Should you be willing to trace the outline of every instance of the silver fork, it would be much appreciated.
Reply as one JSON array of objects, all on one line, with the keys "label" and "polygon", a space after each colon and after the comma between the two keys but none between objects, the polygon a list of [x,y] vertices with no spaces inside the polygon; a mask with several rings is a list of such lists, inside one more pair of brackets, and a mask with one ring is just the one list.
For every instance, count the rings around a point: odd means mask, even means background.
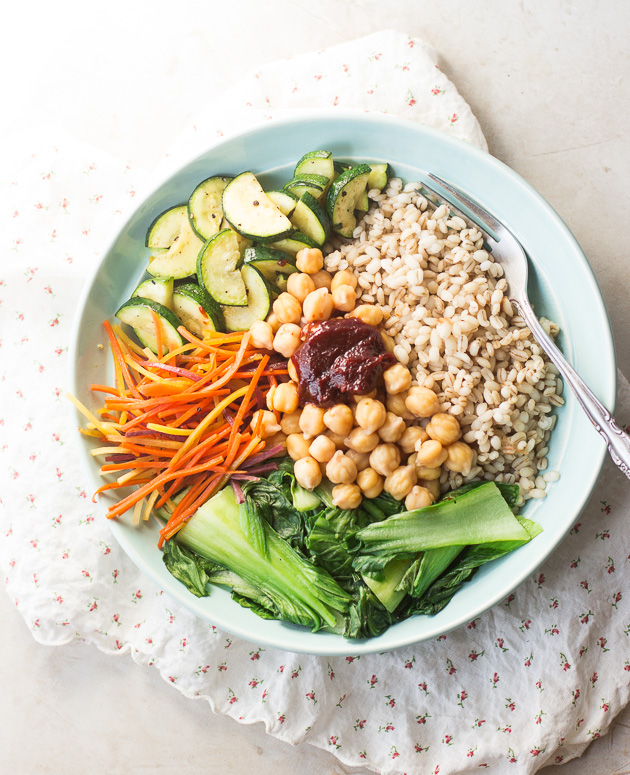
[{"label": "silver fork", "polygon": [[535,338],[571,388],[590,421],[605,441],[612,460],[626,476],[630,479],[630,438],[615,422],[610,413],[587,386],[540,324],[530,304],[527,293],[528,261],[522,246],[506,227],[460,191],[434,174],[428,174],[429,178],[440,186],[445,191],[438,191],[426,183],[426,179],[421,180],[422,187],[430,193],[429,199],[435,204],[434,197],[467,223],[472,219],[459,208],[464,205],[480,222],[474,224],[482,233],[495,258],[501,263],[508,286],[509,300],[519,311]]}]

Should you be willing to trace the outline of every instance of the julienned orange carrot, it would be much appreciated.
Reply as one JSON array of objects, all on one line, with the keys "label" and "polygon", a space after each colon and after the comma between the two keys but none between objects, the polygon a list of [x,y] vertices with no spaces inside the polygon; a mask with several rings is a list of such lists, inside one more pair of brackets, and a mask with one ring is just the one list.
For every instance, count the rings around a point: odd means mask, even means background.
[{"label": "julienned orange carrot", "polygon": [[[134,488],[130,493],[108,508],[108,517],[115,518],[134,508],[134,522],[149,518],[151,510],[170,504],[171,518],[161,531],[160,544],[174,535],[204,502],[225,485],[246,459],[265,448],[265,442],[260,437],[262,413],[252,429],[251,419],[262,398],[286,371],[269,367],[270,354],[252,347],[248,331],[225,334],[213,333],[201,340],[182,327],[178,330],[186,342],[180,347],[166,352],[158,319],[154,319],[157,355],[138,346],[116,325],[104,324],[110,342],[115,372],[115,387],[94,384],[92,389],[106,395],[99,419],[74,398],[73,402],[91,424],[86,432],[112,445],[95,451],[95,455],[115,455],[100,468],[103,475],[118,475],[118,479],[99,488],[94,495],[122,488]],[[184,490],[184,494],[175,506],[171,499]],[[116,455],[126,456],[117,462]]]}]

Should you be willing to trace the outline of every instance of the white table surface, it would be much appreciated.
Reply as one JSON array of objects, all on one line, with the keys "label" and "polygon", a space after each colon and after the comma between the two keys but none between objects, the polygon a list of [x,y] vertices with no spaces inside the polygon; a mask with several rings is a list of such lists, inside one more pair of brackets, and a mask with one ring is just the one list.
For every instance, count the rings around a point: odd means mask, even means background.
[{"label": "white table surface", "polygon": [[[630,258],[627,245],[630,203],[630,4],[625,0],[519,0],[431,0],[398,0],[394,3],[371,0],[232,0],[228,3],[181,0],[176,3],[110,0],[103,5],[65,0],[55,3],[36,1],[3,8],[4,38],[0,51],[0,135],[44,123],[58,125],[77,137],[141,167],[152,170],[170,143],[198,110],[244,74],[263,63],[391,27],[425,39],[439,52],[441,69],[453,80],[480,120],[492,153],[515,169],[547,198],[569,225],[588,256],[609,309],[621,370],[630,376]],[[305,745],[293,748],[266,735],[261,725],[248,727],[212,713],[205,703],[186,700],[149,669],[137,666],[127,657],[113,658],[80,644],[53,649],[37,645],[6,595],[0,593],[0,741],[0,771],[21,775],[48,773],[107,775],[146,773],[250,773],[283,775],[308,769],[326,775],[349,772],[330,754]],[[609,735],[593,744],[582,758],[562,766],[566,775],[630,773],[630,708],[625,708]]]}]

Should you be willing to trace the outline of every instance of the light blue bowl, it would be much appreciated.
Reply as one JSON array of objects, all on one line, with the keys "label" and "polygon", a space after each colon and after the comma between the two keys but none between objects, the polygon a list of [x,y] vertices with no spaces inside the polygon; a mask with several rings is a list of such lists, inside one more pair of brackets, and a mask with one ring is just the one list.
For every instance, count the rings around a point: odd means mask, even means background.
[{"label": "light blue bowl", "polygon": [[[513,171],[489,155],[444,134],[380,114],[332,115],[273,122],[216,145],[161,184],[144,200],[113,241],[82,295],[75,323],[72,346],[73,393],[90,408],[98,405],[88,386],[92,383],[106,383],[113,377],[108,350],[96,348],[104,339],[102,324],[128,298],[143,273],[147,251],[143,244],[147,228],[157,213],[186,200],[197,183],[213,174],[233,174],[252,169],[266,185],[278,185],[289,179],[297,159],[310,149],[327,148],[338,158],[390,162],[396,175],[408,182],[416,179],[419,171],[430,170],[464,190],[511,229],[532,259],[530,291],[537,313],[553,319],[561,326],[560,345],[582,376],[609,409],[614,405],[616,378],[614,350],[609,322],[597,283],[581,249],[564,223],[546,201]],[[261,619],[232,601],[227,591],[216,588],[208,598],[197,599],[165,570],[157,545],[155,522],[134,529],[127,518],[110,522],[114,535],[127,554],[157,585],[200,617],[240,637],[266,646],[321,655],[360,654],[394,649],[434,637],[466,623],[507,596],[549,556],[575,522],[596,481],[607,449],[568,392],[550,444],[549,469],[561,471],[561,479],[550,487],[547,499],[527,502],[523,514],[540,522],[545,531],[527,546],[483,568],[435,617],[417,616],[395,625],[382,635],[368,641],[349,641],[331,633],[312,633],[301,627]],[[86,437],[77,438],[94,490],[102,483]],[[102,519],[110,499],[101,497]]]}]

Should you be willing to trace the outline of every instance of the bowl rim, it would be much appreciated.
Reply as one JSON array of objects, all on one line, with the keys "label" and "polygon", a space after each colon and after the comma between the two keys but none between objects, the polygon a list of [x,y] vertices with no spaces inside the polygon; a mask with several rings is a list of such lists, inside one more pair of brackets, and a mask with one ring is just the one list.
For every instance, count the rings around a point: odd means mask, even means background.
[{"label": "bowl rim", "polygon": [[[175,166],[171,164],[163,174],[154,174],[140,187],[141,194],[126,211],[124,223],[118,228],[84,282],[73,318],[69,351],[69,382],[73,395],[80,393],[77,370],[79,331],[86,304],[102,266],[139,211],[160,188],[181,174],[187,167],[208,156],[225,144],[240,140],[244,141],[263,132],[301,126],[315,121],[364,121],[406,128],[462,150],[505,175],[549,214],[556,228],[580,260],[588,283],[595,314],[601,319],[603,340],[598,345],[600,356],[609,369],[605,390],[600,391],[599,399],[610,410],[614,409],[617,381],[616,357],[610,319],[594,272],[576,238],[553,206],[517,172],[491,154],[456,137],[411,120],[377,112],[364,111],[306,111],[276,119],[262,120],[242,131],[221,137],[210,143],[204,151],[192,153]],[[399,638],[387,645],[381,641],[395,626],[376,638],[355,641],[346,639],[339,635],[304,632],[311,638],[321,637],[321,648],[287,644],[287,631],[279,630],[279,634],[252,633],[242,626],[210,617],[206,611],[200,610],[199,601],[182,586],[182,595],[169,591],[182,605],[204,621],[210,621],[225,630],[250,642],[299,653],[328,656],[382,652],[416,644],[456,629],[493,607],[515,589],[551,555],[566,536],[568,529],[547,546],[543,559],[528,563],[515,575],[508,592],[503,589],[453,621],[447,626],[429,627],[426,633]],[[164,586],[163,581],[137,551],[127,535],[129,528],[122,521],[108,520],[109,526],[119,545],[136,566],[160,588]],[[595,436],[593,445],[594,463],[574,514],[574,519],[582,512],[594,488],[607,454],[606,445],[599,436]],[[93,472],[79,442],[76,417],[73,413],[73,438],[84,472],[91,477]],[[106,510],[102,502],[96,506],[104,515]]]}]

